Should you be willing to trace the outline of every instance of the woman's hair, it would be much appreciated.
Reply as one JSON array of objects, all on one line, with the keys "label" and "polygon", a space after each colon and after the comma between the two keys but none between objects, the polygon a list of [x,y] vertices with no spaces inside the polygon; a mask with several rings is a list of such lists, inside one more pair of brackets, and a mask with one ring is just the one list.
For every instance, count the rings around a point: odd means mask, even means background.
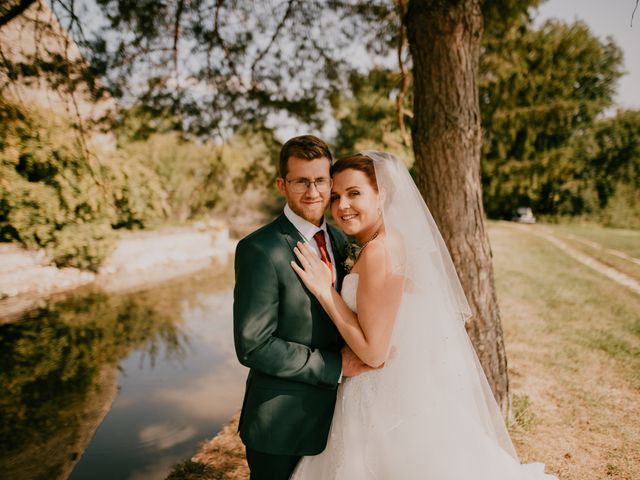
[{"label": "woman's hair", "polygon": [[331,167],[331,176],[333,177],[335,174],[345,170],[351,169],[363,172],[367,177],[372,187],[378,192],[377,180],[376,179],[375,170],[372,159],[362,154],[354,154],[338,159]]}]

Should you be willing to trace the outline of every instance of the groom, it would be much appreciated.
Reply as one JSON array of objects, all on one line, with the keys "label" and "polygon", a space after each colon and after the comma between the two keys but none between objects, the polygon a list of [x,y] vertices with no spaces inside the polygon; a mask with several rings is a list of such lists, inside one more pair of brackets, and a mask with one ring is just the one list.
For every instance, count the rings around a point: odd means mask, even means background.
[{"label": "groom", "polygon": [[233,309],[235,347],[239,361],[250,368],[239,426],[240,435],[245,447],[252,480],[287,480],[302,456],[319,454],[325,448],[335,405],[337,387],[343,376],[353,376],[369,370],[344,343],[337,330],[316,299],[304,286],[289,263],[295,259],[293,249],[298,241],[307,242],[333,271],[334,286],[339,290],[344,274],[343,263],[346,258],[347,240],[343,233],[325,222],[324,212],[329,203],[331,186],[330,171],[332,156],[327,145],[317,137],[307,135],[292,138],[281,148],[277,186],[288,202],[282,214],[272,222],[241,240],[236,248],[235,263],[236,280]]}]

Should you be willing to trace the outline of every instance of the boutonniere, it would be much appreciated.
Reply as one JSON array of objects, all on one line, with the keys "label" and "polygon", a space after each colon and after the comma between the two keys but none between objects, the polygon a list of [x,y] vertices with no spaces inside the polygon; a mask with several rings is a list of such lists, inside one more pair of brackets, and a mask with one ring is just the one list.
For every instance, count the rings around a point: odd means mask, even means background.
[{"label": "boutonniere", "polygon": [[361,245],[354,241],[347,244],[347,256],[344,262],[343,261],[343,266],[347,274],[349,273],[357,260],[359,256],[366,246],[378,236],[380,230],[378,230],[365,242]]},{"label": "boutonniere", "polygon": [[343,267],[347,275],[350,272],[354,265],[358,255],[361,248],[356,242],[350,242],[352,243],[347,243],[346,252],[347,255],[343,263]]}]

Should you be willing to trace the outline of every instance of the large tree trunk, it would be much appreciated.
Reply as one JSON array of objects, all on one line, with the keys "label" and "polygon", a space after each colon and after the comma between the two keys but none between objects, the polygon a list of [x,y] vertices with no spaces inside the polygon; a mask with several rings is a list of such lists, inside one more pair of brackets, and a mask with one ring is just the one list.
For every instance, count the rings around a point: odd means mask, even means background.
[{"label": "large tree trunk", "polygon": [[497,400],[505,413],[508,406],[508,386],[507,365],[493,275],[491,251],[485,229],[480,173],[481,134],[477,79],[483,23],[480,0],[411,0],[405,20],[413,62],[414,102],[413,143],[416,162],[417,184],[437,223],[450,251],[474,315],[466,326]]}]

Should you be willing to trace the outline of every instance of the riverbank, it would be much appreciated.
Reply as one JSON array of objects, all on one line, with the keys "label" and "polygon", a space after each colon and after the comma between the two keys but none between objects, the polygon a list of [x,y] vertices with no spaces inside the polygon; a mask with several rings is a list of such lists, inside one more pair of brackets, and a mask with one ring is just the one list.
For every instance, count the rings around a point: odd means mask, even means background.
[{"label": "riverbank", "polygon": [[57,268],[46,255],[44,251],[29,251],[13,244],[0,244],[0,324],[13,321],[26,311],[37,307],[53,296],[87,286],[92,286],[109,293],[121,292],[146,286],[196,272],[209,267],[213,264],[225,265],[235,248],[236,242],[232,237],[229,226],[224,222],[216,220],[207,222],[200,222],[190,226],[166,227],[156,230],[133,232],[128,231],[121,234],[115,250],[105,261],[97,273],[71,268]]},{"label": "riverbank", "polygon": [[[545,462],[548,471],[562,479],[583,480],[602,478],[629,480],[640,477],[640,454],[637,448],[640,429],[640,340],[640,297],[634,290],[615,281],[590,264],[579,261],[557,242],[548,240],[549,230],[542,226],[532,226],[522,229],[505,222],[489,222],[489,232],[494,258],[495,276],[509,366],[512,402],[512,421],[509,427],[515,446],[522,462]],[[195,456],[174,468],[169,480],[203,480],[207,479],[244,480],[248,477],[243,447],[236,432],[237,416],[213,440],[203,443]],[[583,234],[603,247],[596,252],[601,263],[618,268],[619,251],[635,258],[640,232],[621,232],[603,228],[597,232],[602,238],[589,231]],[[640,281],[640,268],[635,262],[627,261],[625,274]],[[562,229],[550,228],[552,234],[564,234]],[[585,247],[579,242],[571,245],[576,249]],[[585,249],[584,253],[595,256],[595,252]],[[576,235],[582,235],[582,231],[571,231]]]}]

